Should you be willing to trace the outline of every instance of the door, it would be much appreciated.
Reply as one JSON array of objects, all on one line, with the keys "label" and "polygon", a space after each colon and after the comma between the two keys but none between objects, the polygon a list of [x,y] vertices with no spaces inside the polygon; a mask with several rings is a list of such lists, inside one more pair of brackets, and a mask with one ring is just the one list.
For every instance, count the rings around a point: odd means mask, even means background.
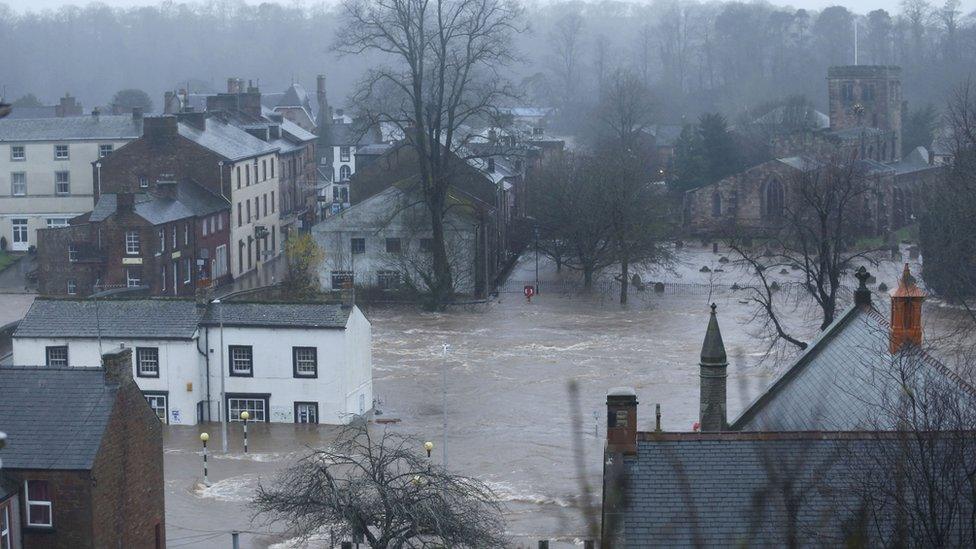
[{"label": "door", "polygon": [[11,249],[14,251],[26,251],[28,248],[28,219],[12,219],[12,245]]},{"label": "door", "polygon": [[317,403],[311,402],[295,402],[295,423],[312,424],[318,424],[318,407]]}]

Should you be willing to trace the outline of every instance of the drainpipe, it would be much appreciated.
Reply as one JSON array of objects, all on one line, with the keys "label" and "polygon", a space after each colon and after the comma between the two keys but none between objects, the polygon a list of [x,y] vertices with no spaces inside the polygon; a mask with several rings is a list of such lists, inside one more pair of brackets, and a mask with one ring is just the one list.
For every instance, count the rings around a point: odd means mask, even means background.
[{"label": "drainpipe", "polygon": [[206,388],[206,403],[207,401],[206,418],[209,422],[211,418],[211,404],[210,381],[210,371],[209,348],[209,327],[205,329],[205,347],[203,351],[200,350],[199,345],[199,336],[197,339],[197,349],[199,353],[205,357],[205,362],[206,380],[205,384]]},{"label": "drainpipe", "polygon": [[100,161],[95,163],[96,171],[96,194],[99,198],[101,193],[100,186],[100,175],[101,165]]}]

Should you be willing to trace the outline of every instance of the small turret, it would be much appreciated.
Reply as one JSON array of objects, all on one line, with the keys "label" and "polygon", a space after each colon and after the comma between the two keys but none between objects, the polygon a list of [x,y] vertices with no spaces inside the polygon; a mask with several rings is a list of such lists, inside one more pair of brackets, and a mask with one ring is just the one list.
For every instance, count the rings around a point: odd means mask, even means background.
[{"label": "small turret", "polygon": [[891,294],[891,320],[890,351],[894,354],[907,344],[921,346],[923,338],[922,319],[922,304],[927,294],[917,286],[915,277],[911,274],[908,263],[906,263],[897,287]]},{"label": "small turret", "polygon": [[702,431],[720,431],[725,430],[727,421],[726,408],[727,357],[718,322],[716,312],[717,306],[713,303],[700,357],[700,427]]}]

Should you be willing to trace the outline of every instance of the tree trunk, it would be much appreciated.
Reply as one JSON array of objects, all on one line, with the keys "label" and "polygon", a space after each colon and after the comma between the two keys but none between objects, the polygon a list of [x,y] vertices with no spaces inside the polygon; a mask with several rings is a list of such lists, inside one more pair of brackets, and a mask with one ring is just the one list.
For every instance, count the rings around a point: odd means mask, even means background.
[{"label": "tree trunk", "polygon": [[593,266],[584,266],[583,270],[584,276],[584,291],[589,293],[592,289],[593,279]]},{"label": "tree trunk", "polygon": [[430,202],[430,206],[432,233],[433,285],[430,289],[431,295],[430,307],[435,310],[443,310],[450,299],[453,289],[452,275],[446,253],[446,245],[444,240],[443,209],[442,199],[437,196],[432,196]]},{"label": "tree trunk", "polygon": [[626,305],[628,300],[629,269],[629,262],[625,257],[621,262],[621,276],[620,299],[620,305]]}]

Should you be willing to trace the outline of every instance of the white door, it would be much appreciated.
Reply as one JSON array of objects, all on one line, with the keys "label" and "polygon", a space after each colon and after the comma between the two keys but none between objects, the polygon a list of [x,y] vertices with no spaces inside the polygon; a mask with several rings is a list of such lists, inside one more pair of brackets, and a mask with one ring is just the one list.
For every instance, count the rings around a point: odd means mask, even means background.
[{"label": "white door", "polygon": [[16,251],[26,251],[28,248],[28,219],[12,219],[12,243],[11,250]]}]

